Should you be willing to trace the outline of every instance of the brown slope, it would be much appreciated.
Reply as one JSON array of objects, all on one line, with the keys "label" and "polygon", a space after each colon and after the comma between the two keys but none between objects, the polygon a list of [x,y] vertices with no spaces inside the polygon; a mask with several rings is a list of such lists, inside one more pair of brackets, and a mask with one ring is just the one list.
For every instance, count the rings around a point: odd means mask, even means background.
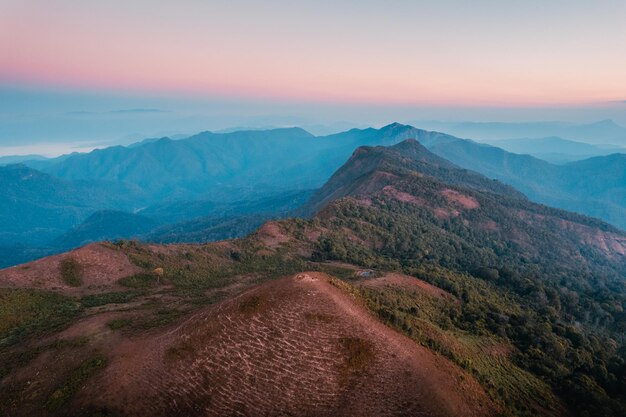
[{"label": "brown slope", "polygon": [[[106,290],[123,289],[116,283],[120,279],[142,271],[141,269],[129,261],[128,257],[123,252],[112,249],[104,244],[94,243],[69,252],[40,259],[35,261],[5,269],[0,270],[0,288],[26,288],[51,290],[73,295],[99,292]],[[80,267],[81,286],[73,287],[64,282],[61,272],[61,261],[69,258],[73,259]]]},{"label": "brown slope", "polygon": [[304,273],[263,284],[237,297],[200,311],[175,328],[121,342],[109,352],[109,366],[78,393],[73,405],[75,412],[94,408],[111,410],[123,415],[204,416],[248,415],[331,416],[473,416],[494,415],[495,407],[475,380],[450,362],[390,329],[372,317],[338,282],[321,273]]}]

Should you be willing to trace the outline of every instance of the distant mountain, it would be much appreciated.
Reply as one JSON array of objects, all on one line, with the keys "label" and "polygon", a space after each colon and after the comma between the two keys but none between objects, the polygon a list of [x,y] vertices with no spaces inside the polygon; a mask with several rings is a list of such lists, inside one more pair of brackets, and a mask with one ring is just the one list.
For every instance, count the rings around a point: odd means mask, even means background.
[{"label": "distant mountain", "polygon": [[41,161],[49,158],[39,155],[33,154],[31,155],[18,155],[4,156],[0,156],[0,165],[16,164],[21,163],[25,161]]},{"label": "distant mountain", "polygon": [[626,188],[626,154],[618,154],[596,157],[563,165],[555,165],[528,155],[520,155],[504,151],[499,148],[466,140],[443,137],[429,141],[425,144],[430,150],[462,167],[475,170],[491,178],[497,179],[511,185],[522,192],[534,201],[600,218],[626,230],[626,199],[624,195]]},{"label": "distant mountain", "polygon": [[269,131],[253,131],[224,134],[202,133],[189,138],[175,141],[165,138],[128,148],[119,146],[77,155],[46,168],[46,172],[61,178],[76,180],[103,180],[130,183],[141,187],[150,193],[154,203],[162,198],[175,199],[189,198],[201,196],[234,200],[242,198],[242,194],[260,194],[274,188],[287,189],[311,187],[311,182],[304,176],[284,175],[289,172],[297,169],[296,162],[299,156],[306,157],[308,148],[307,143],[313,140],[313,136],[301,129],[281,129]]},{"label": "distant mountain", "polygon": [[621,152],[626,154],[626,148],[609,145],[595,145],[564,139],[557,137],[548,137],[546,138],[526,138],[490,141],[481,141],[481,143],[486,143],[493,146],[499,147],[507,151],[519,154],[528,154],[552,163],[561,164],[589,158],[596,156],[602,156]]},{"label": "distant mountain", "polygon": [[83,222],[52,242],[52,246],[62,248],[73,248],[97,241],[114,240],[122,238],[133,238],[148,232],[154,229],[158,226],[158,222],[147,217],[135,214],[112,210],[103,210],[95,212],[91,215]]},{"label": "distant mountain", "polygon": [[314,190],[293,190],[275,194],[269,194],[253,199],[243,199],[229,202],[210,200],[192,200],[166,201],[141,209],[137,213],[157,220],[163,224],[171,224],[201,218],[214,218],[235,217],[240,215],[261,214],[284,215],[301,206],[310,196]]},{"label": "distant mountain", "polygon": [[278,219],[284,216],[272,213],[263,212],[251,214],[241,214],[226,216],[206,216],[167,225],[158,228],[140,237],[144,241],[160,243],[200,243],[244,237],[252,232],[267,221]]},{"label": "distant mountain", "polygon": [[[119,183],[110,183],[102,181],[71,181],[63,180],[22,165],[9,165],[0,168],[0,267],[9,266],[54,253],[71,246],[61,245],[52,242],[57,238],[81,223],[96,211],[104,209],[118,209],[133,210],[136,205],[141,206],[145,200],[142,190]],[[73,245],[79,245],[83,241],[74,241]]]},{"label": "distant mountain", "polygon": [[459,137],[480,140],[492,140],[513,139],[525,137],[530,138],[541,138],[555,136],[595,144],[608,144],[626,147],[626,128],[618,125],[611,120],[604,120],[588,124],[578,124],[562,122],[522,122],[518,123],[496,122],[463,122],[417,121],[413,123],[427,129],[443,131]]},{"label": "distant mountain", "polygon": [[96,210],[117,207],[132,209],[135,204],[141,204],[142,194],[140,190],[117,183],[108,183],[100,181],[83,182],[63,180],[22,165],[9,165],[0,169],[0,242],[17,242],[41,243],[53,236],[78,224]]},{"label": "distant mountain", "polygon": [[399,125],[393,124],[380,129],[355,129],[330,136],[316,137],[299,128],[276,129],[265,131],[244,131],[229,133],[216,133],[206,132],[184,139],[175,141],[165,138],[136,145],[130,148],[118,146],[83,154],[77,154],[42,168],[46,173],[69,180],[102,180],[129,183],[140,187],[150,194],[154,203],[164,198],[169,200],[196,199],[217,199],[233,201],[285,190],[318,188],[345,160],[358,145],[390,145],[407,138],[403,129],[398,129]]}]

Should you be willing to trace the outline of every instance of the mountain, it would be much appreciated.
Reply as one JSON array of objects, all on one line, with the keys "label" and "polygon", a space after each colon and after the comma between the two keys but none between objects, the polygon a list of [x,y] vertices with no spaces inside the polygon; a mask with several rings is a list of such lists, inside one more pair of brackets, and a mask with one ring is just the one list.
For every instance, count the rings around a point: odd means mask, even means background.
[{"label": "mountain", "polygon": [[456,136],[478,140],[493,140],[514,139],[524,137],[530,138],[559,137],[589,143],[602,145],[606,144],[626,147],[626,128],[620,126],[611,120],[603,120],[594,123],[584,124],[578,124],[563,122],[522,122],[518,123],[496,122],[451,122],[427,121],[413,122],[427,129],[444,131]]},{"label": "mountain", "polygon": [[388,148],[380,147],[375,148],[367,147],[358,148],[348,161],[329,180],[324,186],[314,194],[312,198],[303,209],[302,214],[312,214],[328,203],[338,198],[370,191],[375,188],[382,188],[388,182],[392,182],[404,173],[419,174],[437,177],[453,185],[458,185],[492,193],[518,197],[524,199],[523,195],[511,187],[485,177],[472,171],[461,169],[448,161],[432,153],[414,139],[408,139],[398,144]]},{"label": "mountain", "polygon": [[520,154],[528,154],[540,159],[553,163],[560,164],[590,158],[590,157],[607,155],[620,152],[626,152],[626,148],[622,148],[608,145],[593,145],[581,142],[568,140],[557,137],[548,137],[544,138],[529,138],[513,139],[481,142],[497,147],[499,147],[509,152]]},{"label": "mountain", "polygon": [[626,228],[626,200],[624,196],[624,190],[626,170],[626,154],[615,154],[591,158],[562,165],[555,165],[528,155],[520,155],[507,152],[499,148],[466,140],[445,138],[431,141],[425,144],[431,151],[463,167],[475,170],[491,178],[497,179],[511,185],[522,192],[534,201],[600,218],[622,228]]},{"label": "mountain", "polygon": [[[275,178],[281,172],[296,168],[293,162],[288,166],[283,165],[290,154],[297,158],[306,154],[306,142],[312,140],[313,136],[303,130],[294,128],[265,131],[254,131],[219,134],[207,132],[177,141],[166,138],[137,145],[130,148],[119,146],[73,156],[55,165],[45,168],[46,172],[61,178],[72,180],[103,180],[130,183],[141,187],[151,194],[154,203],[162,198],[177,199],[201,196],[222,197],[233,199],[233,189],[240,199],[242,193],[253,193],[257,195],[272,188],[291,189],[305,185],[307,181],[303,176],[289,177],[279,177],[281,181],[278,185]],[[254,178],[254,186],[249,185]]]},{"label": "mountain", "polygon": [[206,132],[180,140],[172,140],[167,138],[141,143],[129,148],[120,146],[97,150],[84,154],[76,154],[43,168],[43,172],[68,180],[100,180],[121,182],[138,186],[150,193],[154,203],[165,197],[169,200],[199,198],[234,200],[243,196],[253,196],[257,198],[266,193],[286,190],[318,188],[332,174],[351,153],[356,146],[369,144],[388,145],[396,143],[406,138],[400,125],[393,124],[380,129],[355,129],[339,134],[317,137],[299,128],[290,128],[261,131],[243,131],[228,133],[216,133]]},{"label": "mountain", "polygon": [[0,271],[0,411],[10,415],[206,415],[253,414],[256,409],[267,415],[324,415],[615,416],[625,414],[625,365],[626,234],[598,220],[533,203],[510,187],[457,166],[428,151],[415,140],[407,140],[392,147],[360,147],[306,204],[312,217],[267,222],[246,238],[211,243],[156,245],[131,241],[97,244]]},{"label": "mountain", "polygon": [[40,155],[36,155],[20,155],[0,156],[0,165],[6,165],[22,163],[25,161],[40,161],[49,159]]},{"label": "mountain", "polygon": [[132,208],[134,204],[141,204],[142,193],[136,189],[115,183],[107,183],[99,181],[85,182],[79,181],[75,182],[63,180],[22,165],[11,165],[0,168],[0,227],[2,231],[2,241],[8,241],[41,242],[52,236],[77,224],[89,215],[90,211],[101,208],[114,207]]},{"label": "mountain", "polygon": [[146,233],[156,228],[160,224],[152,219],[141,215],[111,210],[100,210],[91,215],[79,225],[60,237],[54,240],[52,246],[63,248],[73,248],[97,241],[112,240],[123,238],[129,239]]},{"label": "mountain", "polygon": [[[612,265],[613,275],[618,277],[626,268],[626,234],[595,219],[533,203],[511,188],[476,173],[459,168],[432,154],[416,141],[408,140],[391,147],[364,147],[357,149],[353,155],[308,202],[309,212],[333,212],[327,204],[343,198],[345,206],[338,209],[372,211],[397,208],[396,220],[406,218],[404,222],[398,222],[398,233],[404,234],[419,230],[423,240],[441,233],[439,228],[443,226],[450,237],[457,235],[456,245],[468,247],[459,259],[466,258],[470,252],[479,248],[488,250],[476,256],[477,264],[472,264],[468,259],[456,261],[448,256],[448,262],[462,262],[457,265],[469,270],[486,266],[479,263],[487,262],[516,263],[527,254],[526,262],[537,263],[558,264],[565,269],[589,268],[592,263],[598,266]],[[443,250],[427,250],[436,253],[451,253],[449,248]],[[496,260],[493,244],[499,248]],[[552,247],[552,242],[559,242],[558,249]]]},{"label": "mountain", "polygon": [[58,246],[54,240],[78,225],[95,212],[104,209],[114,209],[131,210],[145,203],[144,195],[141,190],[124,184],[99,181],[67,181],[19,164],[0,167],[0,231],[0,266],[4,267],[31,260],[63,250],[66,246]]},{"label": "mountain", "polygon": [[193,219],[223,217],[227,216],[234,217],[241,215],[269,213],[276,215],[284,215],[302,205],[312,194],[313,190],[293,190],[275,194],[269,193],[258,198],[234,201],[197,200],[167,201],[161,202],[139,210],[138,214],[156,219],[163,224],[171,224],[188,221]]},{"label": "mountain", "polygon": [[[28,259],[22,253],[51,253],[60,250],[59,239],[97,211],[111,210],[141,214],[158,222],[162,230],[147,231],[142,237],[159,241],[176,241],[236,237],[251,231],[263,221],[283,217],[302,202],[306,192],[321,187],[358,146],[392,145],[413,137],[436,154],[463,168],[474,170],[514,187],[534,201],[601,218],[619,227],[626,228],[626,201],[623,190],[624,164],[619,154],[558,166],[527,155],[522,155],[437,132],[431,132],[395,123],[378,129],[354,129],[333,135],[317,137],[297,128],[221,133],[206,132],[178,140],[163,138],[136,144],[131,147],[114,147],[83,154],[74,154],[44,161],[29,161],[28,165],[42,163],[37,175],[72,189],[64,194],[81,196],[82,200],[67,202],[65,197],[50,193],[56,186],[39,187],[33,182],[34,190],[46,188],[46,192],[33,192],[18,198],[21,203],[0,202],[0,224],[8,224],[0,241],[6,248],[15,247],[13,259],[5,258],[2,265],[10,265],[16,260]],[[24,189],[24,185],[4,181],[6,189]],[[14,221],[15,216],[22,211],[30,221]],[[237,217],[243,220],[233,229],[226,225],[237,224]],[[21,182],[19,178],[13,177],[11,181]]]}]

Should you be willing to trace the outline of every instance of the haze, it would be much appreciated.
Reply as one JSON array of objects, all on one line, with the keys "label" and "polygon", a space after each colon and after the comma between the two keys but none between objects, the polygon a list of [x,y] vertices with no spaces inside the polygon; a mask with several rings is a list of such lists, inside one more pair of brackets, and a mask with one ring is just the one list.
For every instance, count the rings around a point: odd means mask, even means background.
[{"label": "haze", "polygon": [[626,4],[622,1],[446,1],[347,1],[339,2],[317,1],[211,1],[109,2],[1,0],[0,13],[0,153],[58,153],[132,141],[155,135],[189,134],[208,129],[302,125],[323,134],[350,126],[381,125],[394,120],[561,120],[585,123],[608,118],[625,125],[626,57],[622,46],[626,44]]}]

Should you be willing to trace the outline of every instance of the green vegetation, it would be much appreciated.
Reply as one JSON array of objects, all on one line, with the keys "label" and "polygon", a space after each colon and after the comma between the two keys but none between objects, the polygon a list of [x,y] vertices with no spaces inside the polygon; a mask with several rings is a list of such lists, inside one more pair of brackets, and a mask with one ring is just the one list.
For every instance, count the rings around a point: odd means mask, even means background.
[{"label": "green vegetation", "polygon": [[81,298],[80,301],[83,307],[89,308],[90,307],[95,307],[108,304],[112,304],[117,303],[122,304],[131,301],[141,295],[142,295],[142,292],[136,291],[126,291],[124,292],[113,292],[97,294],[88,295]]},{"label": "green vegetation", "polygon": [[109,329],[114,330],[118,330],[127,327],[131,324],[131,320],[128,318],[117,318],[119,319],[114,319],[107,322],[106,324]]},{"label": "green vegetation", "polygon": [[90,340],[85,336],[80,336],[73,339],[66,340],[66,339],[57,340],[49,344],[41,345],[22,351],[0,354],[0,379],[7,375],[11,370],[24,366],[43,352],[50,350],[60,350],[70,348],[76,348],[86,346]]},{"label": "green vegetation", "polygon": [[68,285],[74,287],[78,287],[82,285],[82,268],[77,260],[70,256],[63,259],[60,263],[60,271],[62,280]]},{"label": "green vegetation", "polygon": [[51,393],[44,407],[49,411],[55,411],[59,410],[69,402],[77,391],[85,382],[89,378],[98,371],[106,366],[107,361],[104,356],[99,355],[86,360],[78,367],[72,370],[66,377],[64,383]]},{"label": "green vegetation", "polygon": [[29,336],[52,332],[61,328],[67,324],[80,313],[82,306],[71,298],[56,294],[43,291],[24,289],[0,289],[0,348],[15,344]]},{"label": "green vegetation", "polygon": [[[151,268],[163,267],[163,282],[174,286],[176,293],[202,300],[204,290],[226,286],[234,277],[252,274],[257,282],[305,270],[321,270],[350,282],[358,282],[353,270],[319,261],[336,260],[377,270],[395,270],[416,276],[449,292],[460,301],[456,303],[405,291],[363,291],[361,295],[381,319],[424,345],[441,353],[472,373],[496,401],[513,415],[530,416],[548,410],[556,413],[561,403],[552,393],[557,394],[580,415],[608,416],[621,413],[625,402],[626,351],[623,346],[626,323],[626,290],[620,271],[595,249],[587,247],[583,253],[578,252],[580,245],[560,230],[558,223],[548,223],[547,230],[534,228],[514,214],[516,209],[537,210],[537,206],[506,196],[480,194],[464,189],[465,194],[480,201],[480,207],[457,217],[438,218],[429,208],[399,201],[383,194],[372,195],[372,205],[365,206],[349,198],[335,202],[313,220],[292,219],[279,223],[283,233],[294,240],[270,251],[255,236],[221,246],[182,245],[166,254],[156,254],[137,243],[121,243],[120,248]],[[438,192],[440,185],[434,180],[408,181],[395,184],[396,189],[413,194],[426,193],[433,204],[450,205]],[[507,230],[495,231],[473,227],[490,221]],[[313,247],[311,260],[294,255],[303,247]],[[322,236],[310,243],[306,236],[310,230],[323,230]],[[255,311],[260,303],[244,300],[243,311]],[[510,232],[524,237],[518,241],[508,239]],[[491,349],[503,349],[507,354],[491,355]],[[540,215],[550,215],[552,209],[542,207]],[[559,251],[554,250],[554,240],[559,241]],[[572,222],[581,218],[571,215]]]},{"label": "green vegetation", "polygon": [[[481,200],[481,208],[457,218],[437,219],[427,208],[375,194],[372,206],[361,205],[350,199],[341,200],[328,207],[324,214],[311,222],[309,227],[322,227],[328,231],[317,240],[314,259],[343,261],[370,268],[401,271],[417,276],[452,293],[461,301],[460,307],[441,310],[427,308],[428,304],[410,305],[397,304],[374,306],[381,318],[432,348],[446,352],[438,339],[424,336],[425,332],[408,310],[427,311],[440,316],[425,315],[423,322],[435,321],[444,332],[451,328],[476,336],[498,338],[513,345],[515,349],[510,362],[526,373],[518,379],[529,383],[521,388],[512,382],[495,379],[495,375],[506,376],[506,372],[483,364],[478,366],[480,354],[467,358],[450,355],[456,362],[484,375],[478,378],[513,414],[532,415],[535,411],[523,408],[528,399],[511,394],[517,390],[539,393],[539,406],[548,407],[551,401],[539,382],[544,381],[582,416],[606,416],[626,414],[626,349],[623,344],[626,325],[626,284],[620,271],[588,246],[584,255],[599,273],[580,263],[580,257],[555,224],[550,233],[538,232],[506,211],[506,198],[493,196],[495,201]],[[495,218],[497,224],[506,226],[527,237],[531,243],[525,245],[501,238],[489,231],[468,227]],[[418,192],[407,182],[405,191]],[[554,239],[560,239],[558,252],[554,247]],[[354,234],[355,238],[350,238],[346,230]]]},{"label": "green vegetation", "polygon": [[537,376],[519,367],[514,356],[516,351],[509,339],[482,328],[476,328],[474,321],[470,326],[466,321],[465,309],[480,306],[483,310],[500,314],[504,317],[519,314],[523,311],[518,300],[506,293],[500,292],[478,279],[466,274],[456,274],[444,269],[427,269],[416,274],[421,277],[436,277],[441,281],[454,282],[467,291],[470,302],[462,303],[454,299],[432,295],[417,289],[395,288],[360,289],[358,294],[381,320],[427,347],[442,354],[475,376],[494,400],[515,416],[536,416],[542,409],[544,414],[557,414],[559,403],[552,394],[550,387]]},{"label": "green vegetation", "polygon": [[291,255],[287,250],[272,252],[263,252],[264,246],[251,239],[232,241],[232,247],[218,247],[211,245],[179,245],[176,250],[168,253],[154,253],[142,245],[135,242],[120,241],[116,245],[127,254],[131,260],[139,266],[150,269],[163,268],[163,282],[174,286],[178,294],[188,294],[192,291],[197,295],[202,294],[204,290],[224,287],[230,283],[233,277],[254,274],[259,276],[259,282],[294,273],[304,269],[307,263],[301,257]]},{"label": "green vegetation", "polygon": [[180,310],[174,309],[160,309],[155,312],[151,317],[135,322],[131,324],[132,327],[138,329],[149,329],[157,327],[165,326],[172,323],[184,315],[185,312]]},{"label": "green vegetation", "polygon": [[120,285],[131,288],[148,288],[154,286],[157,282],[157,276],[154,274],[144,273],[140,273],[131,276],[122,278],[118,282]]}]

